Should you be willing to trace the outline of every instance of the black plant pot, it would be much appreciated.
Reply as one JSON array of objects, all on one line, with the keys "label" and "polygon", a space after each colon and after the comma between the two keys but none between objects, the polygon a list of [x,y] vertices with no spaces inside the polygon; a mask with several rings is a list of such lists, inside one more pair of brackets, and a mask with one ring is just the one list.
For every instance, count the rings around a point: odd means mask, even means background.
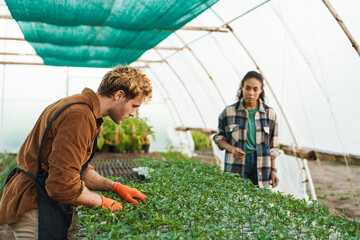
[{"label": "black plant pot", "polygon": [[116,146],[110,146],[110,151],[108,152],[113,153],[120,153],[120,150],[117,149]]},{"label": "black plant pot", "polygon": [[97,149],[97,152],[106,153],[110,152],[110,148],[111,146],[107,144],[104,144],[101,149]]},{"label": "black plant pot", "polygon": [[143,149],[144,153],[148,153],[149,152],[149,148],[150,144],[143,144],[142,147],[142,151]]}]

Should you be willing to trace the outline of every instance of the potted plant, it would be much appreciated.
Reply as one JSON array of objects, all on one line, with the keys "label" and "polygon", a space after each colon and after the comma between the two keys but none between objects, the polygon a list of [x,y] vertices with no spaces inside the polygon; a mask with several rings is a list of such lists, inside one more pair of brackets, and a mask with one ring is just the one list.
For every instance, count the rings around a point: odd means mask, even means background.
[{"label": "potted plant", "polygon": [[143,118],[139,121],[141,132],[140,137],[142,145],[142,150],[146,153],[150,152],[149,151],[150,141],[149,136],[152,136],[153,139],[155,139],[154,133],[152,130],[152,125],[151,127],[148,123],[148,119],[147,118]]},{"label": "potted plant", "polygon": [[134,117],[136,118],[130,118],[126,120],[120,125],[118,125],[112,121],[109,117],[105,117],[98,139],[98,148],[103,151],[118,152],[139,152],[142,150],[148,152],[150,141],[148,137],[150,135],[154,138],[154,133],[151,126],[146,122],[149,121],[145,118]]}]

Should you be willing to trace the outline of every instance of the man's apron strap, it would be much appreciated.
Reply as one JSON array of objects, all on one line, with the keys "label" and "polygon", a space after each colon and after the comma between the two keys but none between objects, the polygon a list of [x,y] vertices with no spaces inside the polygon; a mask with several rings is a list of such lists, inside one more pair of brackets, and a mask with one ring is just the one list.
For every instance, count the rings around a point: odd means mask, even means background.
[{"label": "man's apron strap", "polygon": [[13,169],[9,174],[3,186],[1,187],[0,192],[3,190],[6,185],[15,174],[21,171],[22,172],[28,176],[34,179],[35,181],[35,176],[29,173],[28,173],[22,169],[21,169],[17,167]]},{"label": "man's apron strap", "polygon": [[37,174],[40,175],[42,175],[41,158],[42,151],[47,134],[51,126],[54,121],[59,115],[62,111],[71,106],[75,104],[83,104],[88,105],[94,115],[92,107],[87,103],[83,102],[73,102],[61,108],[52,118],[49,122],[45,130],[42,138],[41,143],[38,154],[38,170]]}]

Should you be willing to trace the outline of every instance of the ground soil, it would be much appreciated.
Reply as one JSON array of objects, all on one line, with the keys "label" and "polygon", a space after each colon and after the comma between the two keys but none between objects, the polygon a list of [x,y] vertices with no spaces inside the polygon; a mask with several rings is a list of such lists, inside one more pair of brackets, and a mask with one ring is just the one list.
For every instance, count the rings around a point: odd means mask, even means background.
[{"label": "ground soil", "polygon": [[[360,201],[360,166],[351,165],[348,167],[342,164],[324,161],[310,161],[308,162],[312,178],[316,191],[318,197],[318,201],[324,203],[331,210],[339,212],[344,211],[347,215],[349,220],[354,218],[359,221],[360,219],[360,206],[357,201]],[[119,158],[124,159],[133,159],[138,158],[141,156],[146,156],[157,159],[162,159],[162,156],[156,153],[136,153],[132,154],[110,153],[97,153],[94,158],[94,160],[115,159]],[[0,239],[4,239],[11,240],[15,239],[11,230],[5,225],[0,225]],[[216,161],[213,156],[204,156],[198,155],[197,157],[207,165],[214,165]],[[78,230],[75,228],[69,231],[70,236]],[[354,188],[356,192],[356,198],[354,195]],[[351,176],[352,177],[354,185],[351,182]]]},{"label": "ground soil", "polygon": [[340,212],[344,211],[348,215],[348,219],[353,219],[360,220],[360,166],[356,165],[351,165],[347,167],[345,164],[330,162],[322,160],[323,161],[308,161],[308,162],[318,201],[323,203],[331,209]]}]

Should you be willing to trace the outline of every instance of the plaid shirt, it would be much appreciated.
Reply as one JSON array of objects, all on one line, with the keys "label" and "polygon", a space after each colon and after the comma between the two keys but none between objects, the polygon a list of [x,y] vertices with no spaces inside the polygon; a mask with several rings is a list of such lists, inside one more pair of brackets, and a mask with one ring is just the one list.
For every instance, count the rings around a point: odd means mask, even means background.
[{"label": "plaid shirt", "polygon": [[[275,111],[264,103],[259,98],[259,111],[255,113],[256,136],[257,162],[258,176],[259,188],[269,188],[270,186],[271,159],[275,159],[280,154],[278,150],[278,125]],[[220,140],[223,140],[234,146],[241,148],[244,151],[246,151],[246,141],[248,118],[248,113],[243,105],[243,101],[242,100],[226,107],[219,117],[219,133],[214,136],[214,140],[217,145]],[[230,172],[239,173],[242,178],[244,174],[245,158],[238,160],[234,158],[232,153],[225,151],[225,163],[224,170]]]}]

